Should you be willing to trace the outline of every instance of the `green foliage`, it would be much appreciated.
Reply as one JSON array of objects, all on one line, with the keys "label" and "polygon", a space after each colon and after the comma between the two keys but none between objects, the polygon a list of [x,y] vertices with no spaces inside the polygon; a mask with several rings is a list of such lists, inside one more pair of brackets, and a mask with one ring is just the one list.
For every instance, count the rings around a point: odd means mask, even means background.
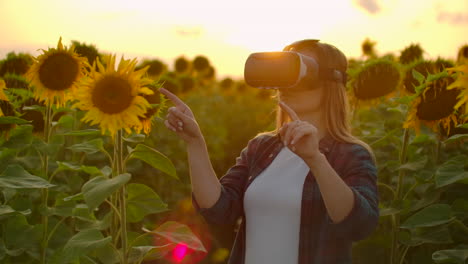
[{"label": "green foliage", "polygon": [[75,51],[79,56],[87,58],[89,65],[93,65],[96,59],[100,57],[101,56],[98,51],[95,45],[87,44],[79,42],[80,41],[73,40],[72,43],[73,46]]},{"label": "green foliage", "polygon": [[164,155],[160,152],[152,148],[142,144],[138,144],[135,149],[133,149],[130,153],[129,159],[133,159],[135,158],[144,161],[148,164],[157,169],[165,173],[174,178],[178,179],[175,168],[170,160]]},{"label": "green foliage", "polygon": [[0,175],[0,188],[26,189],[49,188],[55,186],[40,177],[31,174],[27,172],[24,168],[20,166],[15,164],[16,165],[9,165]]},{"label": "green foliage", "polygon": [[31,55],[27,54],[21,53],[16,54],[15,52],[12,52],[8,53],[6,58],[2,61],[0,61],[0,77],[1,77],[9,73],[11,74],[22,75],[26,73],[32,63],[32,59]]},{"label": "green foliage", "polygon": [[130,180],[131,176],[127,173],[125,174],[121,174],[115,177],[108,179],[102,176],[95,177],[91,179],[82,186],[82,190],[85,201],[88,206],[90,211],[94,210],[98,206],[108,198],[108,197],[119,189]]},{"label": "green foliage", "polygon": [[133,183],[128,185],[127,190],[127,218],[129,222],[140,222],[146,215],[164,212],[167,211],[167,205],[161,199],[156,192],[146,185]]},{"label": "green foliage", "polygon": [[[51,109],[54,118],[44,118],[48,106],[33,100],[20,75],[7,74],[8,79],[18,87],[8,87],[6,93],[12,104],[11,116],[0,117],[0,125],[9,125],[10,129],[0,137],[0,263],[113,263],[157,261],[171,253],[179,242],[197,253],[210,254],[221,248],[230,248],[231,244],[221,241],[233,232],[213,236],[201,228],[201,218],[187,208],[186,200],[190,202],[191,191],[185,144],[164,126],[162,118],[154,117],[151,135],[131,134],[121,138],[121,144],[101,133],[97,128],[79,122],[84,114],[68,105],[61,109]],[[465,134],[453,135],[449,138],[435,134],[423,125],[420,134],[402,128],[409,106],[415,96],[396,95],[393,99],[377,98],[378,102],[373,108],[355,108],[352,123],[353,133],[372,147],[377,160],[381,216],[377,230],[365,240],[355,243],[353,247],[353,263],[374,264],[377,258],[387,264],[414,263],[465,263],[468,258],[468,148]],[[215,172],[220,178],[234,163],[236,158],[251,138],[259,133],[274,130],[275,101],[269,91],[253,89],[241,81],[226,78],[218,82],[215,78],[215,70],[204,55],[190,61],[182,57],[177,59],[174,72],[165,71],[159,80],[163,87],[179,95],[191,108],[207,141],[207,145]],[[430,81],[447,73],[443,71],[451,62],[430,63],[416,60],[404,67],[406,75],[405,82],[413,93],[418,92],[413,88],[427,86]],[[388,86],[399,86],[401,66],[390,56],[367,61],[350,60],[351,83],[356,82],[354,74],[379,63],[385,66],[375,68],[391,74],[374,82],[378,84],[384,80]],[[366,48],[369,57],[377,57],[371,46]],[[46,136],[44,125],[48,119],[50,136]],[[122,228],[122,219],[128,222],[126,233]],[[212,262],[209,255],[201,263],[207,264]],[[28,113],[36,114],[34,119]]]}]

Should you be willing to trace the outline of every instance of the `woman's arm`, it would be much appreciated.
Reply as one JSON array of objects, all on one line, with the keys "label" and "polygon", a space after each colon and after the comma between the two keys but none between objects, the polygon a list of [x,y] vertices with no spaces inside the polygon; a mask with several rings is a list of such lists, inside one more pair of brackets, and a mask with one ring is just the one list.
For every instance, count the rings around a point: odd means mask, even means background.
[{"label": "woman's arm", "polygon": [[379,217],[377,181],[377,170],[373,159],[369,151],[362,146],[355,144],[339,144],[338,149],[340,155],[333,164],[339,164],[335,171],[324,157],[318,158],[314,162],[308,161],[316,179],[320,189],[324,203],[336,234],[355,241],[367,237],[377,226]]},{"label": "woman's arm", "polygon": [[166,127],[170,129],[186,142],[188,155],[192,188],[195,197],[200,207],[205,208],[211,208],[220,197],[221,189],[221,185],[215,173],[210,160],[205,141],[198,124],[195,119],[194,115],[190,108],[181,100],[175,95],[163,88],[159,90],[173,102],[175,106],[168,109],[168,113],[165,122]]},{"label": "woman's arm", "polygon": [[316,180],[323,198],[325,206],[330,217],[333,222],[336,223],[340,222],[348,216],[354,205],[354,194],[351,189],[336,172],[331,166],[326,158],[323,154],[319,154],[315,159],[311,159],[305,160],[306,164],[308,165]]},{"label": "woman's arm", "polygon": [[211,208],[218,200],[221,194],[221,185],[215,173],[211,163],[205,141],[204,141],[203,137],[186,145],[187,149],[192,189],[194,195],[200,208]]}]

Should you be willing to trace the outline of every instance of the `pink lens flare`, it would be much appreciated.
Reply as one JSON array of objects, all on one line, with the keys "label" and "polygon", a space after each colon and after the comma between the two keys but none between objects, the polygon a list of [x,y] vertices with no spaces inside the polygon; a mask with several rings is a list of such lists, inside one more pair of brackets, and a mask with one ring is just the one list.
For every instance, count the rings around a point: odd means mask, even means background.
[{"label": "pink lens flare", "polygon": [[173,251],[173,256],[174,258],[177,262],[181,262],[183,260],[187,253],[187,245],[179,242]]}]

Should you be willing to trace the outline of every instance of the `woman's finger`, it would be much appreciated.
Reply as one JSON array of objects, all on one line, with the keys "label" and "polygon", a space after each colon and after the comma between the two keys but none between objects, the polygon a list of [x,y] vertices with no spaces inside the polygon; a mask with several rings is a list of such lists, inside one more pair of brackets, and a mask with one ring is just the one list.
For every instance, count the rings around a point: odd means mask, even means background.
[{"label": "woman's finger", "polygon": [[173,111],[168,111],[168,115],[167,113],[166,118],[171,125],[172,126],[176,128],[183,127],[183,121],[175,115]]},{"label": "woman's finger", "polygon": [[294,136],[297,132],[298,131],[303,129],[307,129],[309,126],[309,124],[305,122],[300,121],[291,129],[291,133],[290,140],[291,138],[290,144],[293,144],[298,141],[296,141],[294,140]]},{"label": "woman's finger", "polygon": [[170,124],[168,120],[165,120],[164,123],[166,127],[174,132],[177,132],[177,129],[173,126]]},{"label": "woman's finger", "polygon": [[301,121],[297,120],[292,122],[291,121],[288,125],[288,128],[285,135],[285,142],[287,145],[291,144],[293,133],[294,135],[294,131],[299,125],[300,127]]},{"label": "woman's finger", "polygon": [[309,127],[302,126],[298,128],[293,132],[293,134],[290,145],[294,145],[301,140],[304,136],[311,135],[312,133],[312,132]]},{"label": "woman's finger", "polygon": [[182,123],[186,123],[193,122],[192,118],[183,113],[182,111],[177,108],[170,108],[168,111],[181,121]]},{"label": "woman's finger", "polygon": [[166,89],[164,88],[160,88],[159,91],[167,97],[173,102],[175,106],[183,109],[184,108],[188,106],[179,98],[177,96]]},{"label": "woman's finger", "polygon": [[288,106],[287,104],[280,100],[279,105],[290,117],[293,121],[300,120],[298,116],[293,109]]},{"label": "woman's finger", "polygon": [[168,122],[171,126],[172,127],[180,131],[183,126],[181,126],[180,127],[179,122],[181,122],[176,119],[167,119]]},{"label": "woman's finger", "polygon": [[282,126],[281,131],[281,140],[283,141],[284,145],[286,145],[288,144],[290,129],[291,125],[290,123],[286,123]]}]

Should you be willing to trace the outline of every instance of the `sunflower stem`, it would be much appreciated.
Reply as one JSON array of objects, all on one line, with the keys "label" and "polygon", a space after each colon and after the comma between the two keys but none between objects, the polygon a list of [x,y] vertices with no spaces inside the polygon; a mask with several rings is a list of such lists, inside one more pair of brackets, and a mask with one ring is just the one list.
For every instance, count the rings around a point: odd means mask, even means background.
[{"label": "sunflower stem", "polygon": [[434,164],[437,165],[439,164],[440,153],[442,144],[442,140],[441,136],[438,136],[437,139],[437,143],[436,147],[435,152]]},{"label": "sunflower stem", "polygon": [[[119,204],[120,208],[120,221],[121,239],[121,243],[123,260],[123,264],[127,264],[128,259],[127,256],[127,232],[126,209],[126,196],[125,198],[126,187],[124,184],[119,192],[120,196]],[[123,141],[122,130],[118,130],[117,135],[118,153],[117,151],[118,156],[117,163],[118,175],[124,173],[123,154]]]},{"label": "sunflower stem", "polygon": [[402,254],[400,258],[399,264],[403,264],[405,259],[405,257],[410,247],[411,246],[405,246],[403,250]]},{"label": "sunflower stem", "polygon": [[[114,138],[114,145],[113,162],[111,163],[112,171],[112,177],[116,177],[119,173],[118,164],[118,138],[116,138],[118,137]],[[114,213],[112,217],[113,219],[112,221],[111,232],[113,240],[115,246],[117,246],[118,241],[116,233],[117,234],[118,233],[119,225],[120,214],[121,213],[117,214]],[[110,203],[114,205],[114,207],[119,208],[119,204],[118,194],[115,193],[111,195],[111,199]],[[120,213],[120,209],[119,209],[115,211]]]},{"label": "sunflower stem", "polygon": [[[45,179],[48,180],[48,170],[49,156],[47,150],[49,144],[52,125],[52,103],[48,100],[47,102],[45,115],[44,126],[44,139],[46,146],[46,150],[44,154],[43,164],[44,176]],[[43,232],[42,237],[41,263],[44,264],[46,263],[46,256],[49,238],[48,240],[48,211],[47,213],[48,207],[48,194],[49,196],[48,188],[44,188],[42,191],[43,208],[44,210],[42,217]]]},{"label": "sunflower stem", "polygon": [[[400,222],[400,212],[394,215],[392,223],[392,237],[391,239],[392,243],[390,259],[390,264],[397,264],[398,258],[398,240],[397,242],[398,237]],[[400,165],[404,165],[407,161],[407,152],[409,141],[409,129],[405,127],[403,139],[403,143],[400,154]],[[401,197],[403,192],[403,179],[405,175],[405,170],[400,169],[398,179],[396,192],[396,196],[395,198],[398,204],[400,204]]]}]

